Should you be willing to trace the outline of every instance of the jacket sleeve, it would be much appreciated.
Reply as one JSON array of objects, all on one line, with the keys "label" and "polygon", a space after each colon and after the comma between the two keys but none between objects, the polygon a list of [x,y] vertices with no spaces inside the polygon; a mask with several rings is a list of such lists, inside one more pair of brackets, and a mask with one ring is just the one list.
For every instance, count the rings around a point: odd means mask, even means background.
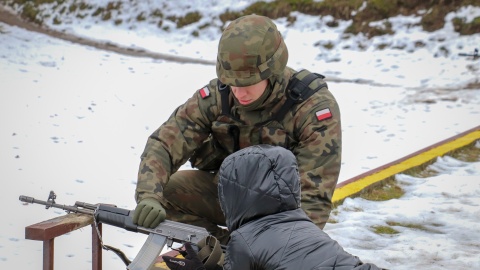
[{"label": "jacket sleeve", "polygon": [[216,106],[216,101],[215,88],[210,87],[217,87],[212,82],[208,85],[209,95],[207,98],[203,98],[199,90],[189,99],[172,113],[168,120],[149,136],[144,150],[141,156],[141,160],[138,173],[138,179],[135,194],[135,198],[137,202],[147,197],[152,197],[158,199],[163,197],[163,189],[172,174],[176,172],[190,157],[208,136],[210,129],[211,123],[217,111]]},{"label": "jacket sleeve", "polygon": [[303,103],[296,113],[296,125],[295,129],[298,135],[298,144],[293,150],[298,162],[302,188],[302,207],[315,224],[322,229],[325,225],[328,219],[332,206],[332,197],[337,183],[341,165],[341,126],[340,111],[336,101],[327,88],[323,88],[317,91],[318,95],[314,95]]}]

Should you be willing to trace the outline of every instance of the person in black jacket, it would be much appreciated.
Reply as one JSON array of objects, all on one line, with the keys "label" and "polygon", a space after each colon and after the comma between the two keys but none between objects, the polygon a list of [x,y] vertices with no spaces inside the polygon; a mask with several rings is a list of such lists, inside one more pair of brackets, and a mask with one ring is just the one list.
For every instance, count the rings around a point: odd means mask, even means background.
[{"label": "person in black jacket", "polygon": [[[227,157],[220,166],[218,189],[220,205],[226,218],[226,225],[231,234],[226,250],[223,269],[260,269],[264,270],[277,269],[298,269],[373,270],[380,269],[375,264],[364,263],[357,257],[347,252],[334,240],[312,222],[301,208],[300,192],[301,188],[299,174],[296,159],[292,152],[281,147],[266,145],[256,145],[241,150]],[[201,268],[177,268],[171,269],[203,269]]]}]

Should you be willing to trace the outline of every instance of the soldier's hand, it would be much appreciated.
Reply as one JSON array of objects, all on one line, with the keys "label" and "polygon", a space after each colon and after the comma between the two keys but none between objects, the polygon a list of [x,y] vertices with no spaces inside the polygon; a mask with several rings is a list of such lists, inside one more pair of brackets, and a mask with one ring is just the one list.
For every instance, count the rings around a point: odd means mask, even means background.
[{"label": "soldier's hand", "polygon": [[153,198],[145,198],[138,203],[134,211],[133,220],[132,218],[133,223],[137,224],[137,225],[149,228],[153,228],[157,227],[160,223],[164,221],[166,217],[166,211],[162,206],[159,201]]},{"label": "soldier's hand", "polygon": [[192,248],[191,243],[187,242],[186,244],[185,242],[185,248],[186,252],[182,252],[182,254],[185,258],[186,259],[182,259],[169,256],[162,256],[163,259],[167,266],[172,270],[204,270],[206,269],[203,264],[200,260],[197,255],[197,252]]}]

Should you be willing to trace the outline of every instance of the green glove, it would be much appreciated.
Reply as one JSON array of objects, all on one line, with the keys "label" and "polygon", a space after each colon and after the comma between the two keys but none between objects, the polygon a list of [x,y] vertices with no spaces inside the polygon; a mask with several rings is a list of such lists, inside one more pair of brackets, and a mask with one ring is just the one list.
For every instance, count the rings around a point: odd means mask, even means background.
[{"label": "green glove", "polygon": [[138,203],[134,211],[133,219],[132,222],[140,226],[149,228],[153,228],[157,227],[160,223],[164,221],[166,217],[166,212],[160,203],[160,202],[153,198],[145,198]]}]

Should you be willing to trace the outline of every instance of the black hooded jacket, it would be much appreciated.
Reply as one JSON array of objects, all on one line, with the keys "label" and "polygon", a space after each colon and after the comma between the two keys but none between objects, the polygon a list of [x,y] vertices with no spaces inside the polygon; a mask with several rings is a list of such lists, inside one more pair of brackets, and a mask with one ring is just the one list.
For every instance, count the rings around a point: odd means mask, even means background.
[{"label": "black hooded jacket", "polygon": [[300,207],[300,193],[301,189],[296,159],[292,152],[283,148],[269,145],[256,145],[238,151],[225,159],[220,169],[218,187],[220,204],[225,215],[227,227],[231,232],[231,237],[226,250],[224,269],[325,269],[347,270],[356,269],[379,269],[375,265],[361,263],[360,259],[348,253],[336,242],[314,224]]}]

